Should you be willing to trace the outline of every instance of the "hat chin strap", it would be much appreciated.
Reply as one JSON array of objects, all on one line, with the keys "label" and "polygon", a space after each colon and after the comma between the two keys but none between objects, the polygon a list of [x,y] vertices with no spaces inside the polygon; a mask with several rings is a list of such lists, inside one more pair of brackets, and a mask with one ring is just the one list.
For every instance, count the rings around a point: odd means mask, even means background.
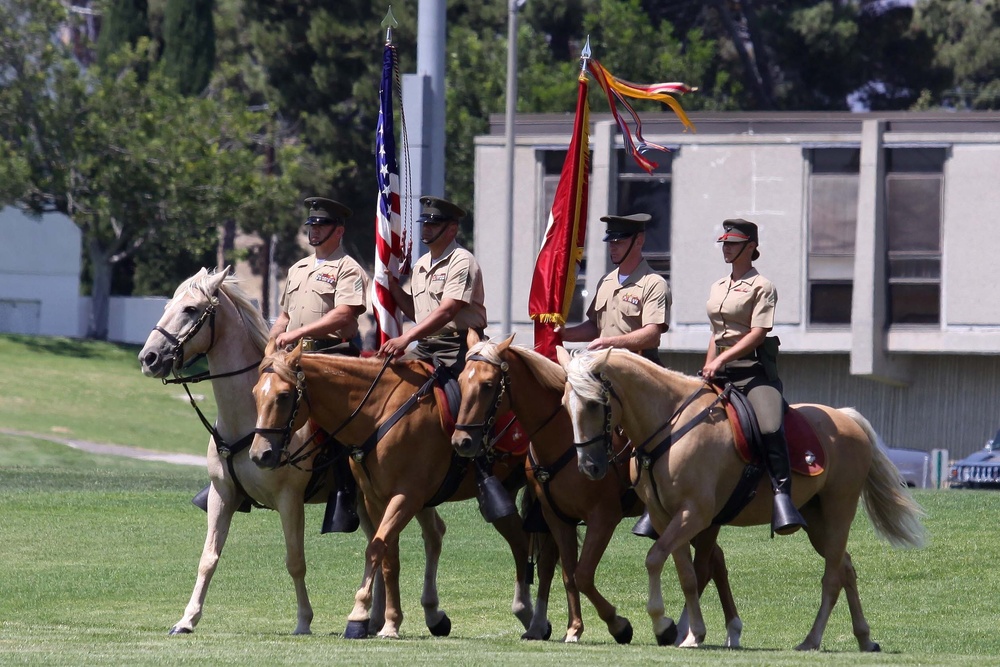
[{"label": "hat chin strap", "polygon": [[635,244],[638,235],[634,233],[631,237],[631,242],[629,246],[627,251],[623,254],[621,259],[617,262],[612,261],[615,266],[619,266],[630,254]]},{"label": "hat chin strap", "polygon": [[440,231],[431,239],[424,243],[429,246],[435,242],[443,235],[446,230],[448,225],[451,224],[450,221],[445,221],[441,226]]},{"label": "hat chin strap", "polygon": [[310,234],[310,239],[308,242],[311,247],[317,247],[323,245],[332,235],[336,229],[336,225],[323,225],[330,227],[330,231],[323,239],[316,242],[312,240]]}]

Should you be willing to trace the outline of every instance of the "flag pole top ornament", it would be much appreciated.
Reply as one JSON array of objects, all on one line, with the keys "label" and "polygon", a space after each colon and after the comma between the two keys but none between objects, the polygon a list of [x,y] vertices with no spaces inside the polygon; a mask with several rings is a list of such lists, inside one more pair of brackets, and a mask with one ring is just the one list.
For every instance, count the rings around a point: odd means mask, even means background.
[{"label": "flag pole top ornament", "polygon": [[592,53],[590,43],[590,38],[589,33],[585,44],[581,52],[581,73],[587,73],[587,65]]},{"label": "flag pole top ornament", "polygon": [[381,22],[382,27],[386,28],[386,44],[388,45],[392,43],[392,29],[398,25],[398,21],[394,16],[391,10],[391,4],[389,4],[387,13]]}]

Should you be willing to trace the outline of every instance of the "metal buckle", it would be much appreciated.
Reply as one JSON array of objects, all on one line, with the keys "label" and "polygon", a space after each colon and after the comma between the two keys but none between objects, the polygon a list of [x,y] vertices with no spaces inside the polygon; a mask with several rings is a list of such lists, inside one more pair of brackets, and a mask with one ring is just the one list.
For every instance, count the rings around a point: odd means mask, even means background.
[{"label": "metal buckle", "polygon": [[544,469],[540,469],[535,472],[535,479],[539,482],[544,484],[548,482],[551,478],[549,471]]},{"label": "metal buckle", "polygon": [[315,340],[311,338],[302,338],[302,352],[310,352],[314,351]]},{"label": "metal buckle", "polygon": [[365,456],[365,452],[360,448],[353,448],[350,453],[351,458],[356,462],[361,463]]},{"label": "metal buckle", "polygon": [[231,448],[225,445],[217,446],[218,455],[223,459],[228,459],[231,455]]}]

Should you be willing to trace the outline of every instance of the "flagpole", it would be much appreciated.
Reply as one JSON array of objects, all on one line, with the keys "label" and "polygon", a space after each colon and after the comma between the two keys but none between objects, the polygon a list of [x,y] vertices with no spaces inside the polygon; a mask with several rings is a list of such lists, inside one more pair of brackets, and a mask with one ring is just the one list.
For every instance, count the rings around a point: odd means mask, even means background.
[{"label": "flagpole", "polygon": [[504,260],[503,300],[501,312],[500,333],[505,336],[512,333],[512,282],[514,211],[514,167],[515,159],[514,130],[517,96],[517,12],[525,0],[509,0],[505,127],[506,155],[506,226],[502,242],[502,256]]}]

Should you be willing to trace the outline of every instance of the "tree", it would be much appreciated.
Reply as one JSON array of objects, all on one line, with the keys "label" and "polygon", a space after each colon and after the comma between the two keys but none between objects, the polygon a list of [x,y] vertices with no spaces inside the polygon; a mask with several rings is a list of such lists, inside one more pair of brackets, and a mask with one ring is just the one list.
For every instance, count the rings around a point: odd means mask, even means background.
[{"label": "tree", "polygon": [[152,239],[194,255],[214,246],[217,220],[223,212],[266,209],[272,201],[290,196],[279,181],[263,181],[262,159],[253,152],[259,132],[271,122],[263,113],[249,111],[242,99],[187,98],[176,94],[174,82],[153,67],[146,82],[136,72],[149,64],[149,42],[143,38],[135,50],[126,47],[110,57],[105,68],[79,69],[68,50],[50,37],[71,18],[58,0],[4,0],[0,5],[0,71],[5,72],[0,89],[0,140],[8,150],[0,155],[0,174],[13,174],[13,183],[0,190],[2,204],[15,203],[33,212],[56,211],[66,214],[81,229],[92,272],[92,313],[88,336],[106,338],[109,293],[113,266],[128,259]]},{"label": "tree", "polygon": [[97,44],[97,63],[102,64],[107,62],[108,57],[126,45],[134,47],[141,38],[150,36],[147,0],[110,0],[103,11],[100,33]]},{"label": "tree", "polygon": [[186,95],[199,95],[209,83],[215,63],[215,38],[213,18],[214,0],[169,0],[164,14],[163,35],[164,44],[161,64],[166,75],[176,79],[178,91]]},{"label": "tree", "polygon": [[983,0],[979,2],[969,2],[965,0],[921,0],[916,6],[915,26],[926,32],[934,46],[934,64],[951,74],[948,91],[928,90],[927,97],[935,103],[963,109],[1000,109],[1000,2],[996,0]]}]

